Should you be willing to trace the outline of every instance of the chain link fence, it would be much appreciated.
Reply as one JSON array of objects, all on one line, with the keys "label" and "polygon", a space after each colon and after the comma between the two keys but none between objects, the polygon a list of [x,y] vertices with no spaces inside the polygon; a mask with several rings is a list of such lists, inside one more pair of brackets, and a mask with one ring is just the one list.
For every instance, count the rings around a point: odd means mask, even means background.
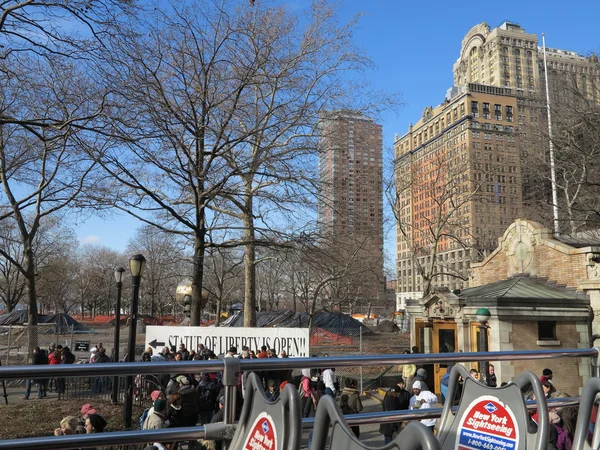
[{"label": "chain link fence", "polygon": [[[105,348],[110,361],[114,361],[114,341],[116,329],[114,323],[92,324],[81,331],[74,325],[67,326],[49,323],[30,327],[26,325],[10,325],[0,327],[0,364],[4,366],[28,365],[33,363],[33,348],[38,347],[48,355],[51,346],[68,347],[75,356],[74,364],[87,364],[91,362],[91,350],[100,346]],[[76,378],[31,380],[33,396],[38,385],[42,396],[52,393],[59,394],[58,399],[71,400],[76,399],[92,401],[97,400],[111,401],[113,384],[117,383],[117,402],[124,399],[125,377],[91,377],[89,378]],[[152,384],[156,386],[156,382],[144,380],[144,387],[141,381],[137,380],[135,400],[140,404],[149,401],[149,395],[145,394],[147,385]],[[120,362],[125,359],[128,335],[128,328],[121,325],[118,352]],[[5,388],[22,388],[24,393],[27,387],[27,380],[17,379],[5,382]],[[136,336],[139,346],[143,346],[144,334]]]},{"label": "chain link fence", "polygon": [[[400,354],[410,349],[410,335],[404,332],[374,333],[363,332],[362,327],[358,336],[341,336],[328,342],[322,339],[316,346],[311,343],[315,341],[313,333],[311,337],[310,353],[315,356],[351,356],[389,354]],[[398,366],[369,366],[365,367],[345,367],[336,369],[336,377],[341,387],[347,386],[349,379],[356,379],[361,392],[384,386],[391,386],[395,384],[400,373]]]}]

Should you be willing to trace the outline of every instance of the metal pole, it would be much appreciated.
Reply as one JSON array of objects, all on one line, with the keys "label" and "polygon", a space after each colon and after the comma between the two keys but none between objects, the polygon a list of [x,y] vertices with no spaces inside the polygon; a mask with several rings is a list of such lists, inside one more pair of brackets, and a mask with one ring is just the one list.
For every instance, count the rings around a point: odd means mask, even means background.
[{"label": "metal pole", "polygon": [[[2,381],[3,395],[5,400],[5,404],[8,405],[8,399],[5,382],[3,379]],[[2,365],[0,359],[0,366]]]},{"label": "metal pole", "polygon": [[549,86],[547,64],[545,38],[545,34],[542,33],[544,67],[544,71],[546,88],[547,112],[549,140],[549,155],[551,174],[551,184],[553,207],[553,228],[555,236],[559,234],[559,223],[558,208],[557,187],[554,151],[552,129],[551,114],[550,101]]},{"label": "metal pole", "polygon": [[[135,362],[135,355],[136,333],[139,292],[141,276],[132,276],[132,299],[130,319],[129,336],[128,341],[127,362]],[[131,429],[132,423],[133,386],[133,375],[128,375],[126,379],[125,396],[124,421],[125,427],[127,429]]]},{"label": "metal pole", "polygon": [[26,360],[25,364],[29,365],[33,361],[30,359],[30,355],[32,351],[31,342],[31,324],[28,323],[27,328],[27,351]]},{"label": "metal pole", "polygon": [[70,334],[70,348],[73,349],[74,330],[74,326],[75,325],[71,324],[70,329],[71,333]]},{"label": "metal pole", "polygon": [[[481,323],[479,326],[479,352],[488,352],[488,334],[487,330],[488,328],[486,323]],[[480,361],[480,379],[483,384],[487,385],[487,381],[489,369],[489,363],[486,358],[486,360]]]},{"label": "metal pole", "polygon": [[10,365],[10,353],[12,334],[12,325],[9,325],[8,336],[8,343],[6,360],[6,364],[7,366]]},{"label": "metal pole", "polygon": [[[363,346],[362,331],[362,327],[360,327],[359,330],[359,352],[362,357],[363,351]],[[363,391],[363,368],[361,365],[360,370],[360,393],[364,392]]]},{"label": "metal pole", "polygon": [[[114,362],[119,362],[120,329],[120,316],[121,302],[122,282],[117,282],[117,297],[115,315],[115,323],[114,349]],[[112,394],[112,403],[114,404],[118,403],[119,381],[119,377],[115,376],[113,379]]]}]

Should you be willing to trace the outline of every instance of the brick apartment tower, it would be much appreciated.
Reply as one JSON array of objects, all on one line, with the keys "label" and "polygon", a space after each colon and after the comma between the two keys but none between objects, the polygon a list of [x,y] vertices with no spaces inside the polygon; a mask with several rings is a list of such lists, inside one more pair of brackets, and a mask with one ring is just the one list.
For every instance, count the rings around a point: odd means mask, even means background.
[{"label": "brick apartment tower", "polygon": [[346,237],[362,243],[365,252],[371,261],[377,261],[377,278],[380,285],[378,291],[383,292],[384,288],[383,273],[383,172],[382,149],[382,127],[369,118],[357,113],[342,110],[328,112],[322,116],[319,126],[320,139],[319,178],[320,198],[318,208],[318,219],[322,232],[329,233],[339,237]]}]

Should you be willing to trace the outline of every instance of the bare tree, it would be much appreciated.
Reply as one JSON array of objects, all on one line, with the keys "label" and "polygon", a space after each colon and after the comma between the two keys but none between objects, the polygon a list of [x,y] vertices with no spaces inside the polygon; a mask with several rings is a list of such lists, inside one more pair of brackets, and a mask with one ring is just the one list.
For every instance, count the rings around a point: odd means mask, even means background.
[{"label": "bare tree", "polygon": [[0,247],[12,257],[10,258],[0,257],[0,294],[1,300],[8,312],[13,311],[18,304],[26,298],[26,281],[23,275],[12,261],[18,261],[22,262],[22,252],[19,237],[14,226],[4,226],[0,231]]},{"label": "bare tree", "polygon": [[[600,109],[596,99],[600,94],[600,89],[579,73],[561,72],[549,69],[552,124],[553,133],[550,137],[546,120],[540,120],[534,144],[536,148],[530,155],[528,174],[530,181],[530,201],[539,213],[542,221],[547,224],[552,223],[551,167],[548,154],[551,141],[554,148],[554,165],[557,192],[560,232],[573,235],[578,232],[597,228],[600,223],[600,184],[597,180],[600,176]],[[546,106],[546,100],[539,98],[539,103]]]},{"label": "bare tree", "polygon": [[336,288],[341,280],[355,278],[359,279],[369,273],[373,269],[361,263],[361,257],[368,248],[369,240],[365,238],[360,246],[354,242],[350,245],[344,245],[345,240],[331,240],[321,237],[318,243],[307,241],[297,247],[290,256],[297,261],[292,265],[296,268],[294,276],[298,290],[298,300],[309,317],[309,328],[311,328],[316,314],[323,310],[332,311],[342,303],[345,304],[350,298],[339,299],[338,295],[342,292]]},{"label": "bare tree", "polygon": [[291,239],[282,223],[282,217],[289,215],[289,223],[300,223],[307,204],[314,201],[315,191],[316,157],[318,145],[318,123],[325,111],[342,107],[367,108],[360,102],[380,106],[392,102],[392,97],[382,99],[374,93],[368,93],[368,82],[356,80],[358,74],[370,67],[370,60],[353,44],[352,33],[357,23],[356,18],[346,25],[339,26],[338,11],[325,1],[314,1],[306,19],[302,22],[290,9],[265,7],[261,2],[253,8],[248,23],[248,33],[239,41],[238,51],[239,59],[244,66],[256,65],[257,69],[250,81],[250,89],[245,90],[240,110],[236,112],[234,124],[249,136],[246,140],[224,155],[234,175],[221,194],[226,200],[226,204],[211,205],[239,220],[242,232],[241,243],[244,247],[244,326],[255,326],[255,311],[257,303],[257,247],[279,245]]},{"label": "bare tree", "polygon": [[234,10],[229,2],[206,1],[191,5],[174,5],[165,9],[157,8],[146,24],[149,34],[137,35],[135,29],[111,42],[110,58],[106,63],[106,82],[118,86],[112,118],[113,134],[121,137],[101,152],[95,153],[95,157],[115,180],[116,207],[159,229],[188,239],[192,246],[192,296],[191,325],[199,325],[205,253],[208,245],[207,207],[227,181],[230,174],[221,156],[247,138],[245,134],[236,132],[232,122],[240,104],[241,93],[249,87],[249,81],[256,70],[253,66],[245,67],[237,64],[237,41],[243,30],[243,12]]},{"label": "bare tree", "polygon": [[88,313],[92,318],[99,314],[109,314],[113,312],[115,305],[114,301],[116,290],[114,271],[116,267],[124,265],[125,257],[121,254],[105,246],[88,244],[79,249],[75,261],[75,279],[72,284],[75,296],[75,303],[80,307],[82,318]]},{"label": "bare tree", "polygon": [[[396,220],[398,236],[412,260],[412,267],[423,279],[423,296],[430,294],[435,278],[446,276],[466,280],[465,276],[458,271],[452,269],[439,260],[438,255],[442,250],[443,245],[469,250],[477,247],[479,243],[474,240],[477,236],[474,230],[469,230],[460,213],[462,208],[478,196],[481,183],[475,180],[464,181],[460,175],[464,168],[459,166],[453,169],[445,152],[436,152],[430,162],[426,165],[430,171],[427,175],[417,176],[419,164],[397,163],[394,182],[387,185],[386,193]],[[429,206],[427,214],[405,214],[411,198],[414,194],[422,195]]]},{"label": "bare tree", "polygon": [[237,298],[241,299],[243,294],[242,259],[236,249],[215,247],[211,247],[208,252],[205,262],[207,275],[205,284],[206,288],[215,302],[214,309],[216,315],[215,326],[219,326],[221,318],[221,313],[226,304],[231,302]]},{"label": "bare tree", "polygon": [[286,273],[281,260],[277,256],[277,252],[267,248],[259,250],[255,264],[256,266],[257,290],[257,303],[259,311],[268,310],[266,311],[278,310],[284,299],[285,294],[284,283],[286,283]]},{"label": "bare tree", "polygon": [[[114,147],[95,155],[107,172],[119,183],[117,207],[160,229],[186,237],[193,243],[192,324],[199,324],[205,252],[209,246],[245,246],[245,326],[255,325],[255,274],[256,246],[264,242],[263,230],[275,229],[273,215],[286,212],[286,202],[298,204],[299,197],[293,187],[303,176],[302,156],[316,148],[313,138],[319,111],[325,107],[339,107],[348,95],[346,73],[366,65],[367,61],[351,45],[351,26],[338,28],[335,13],[323,2],[316,2],[307,21],[301,20],[287,9],[258,2],[252,7],[227,0],[213,0],[186,6],[175,5],[169,9],[158,9],[149,21],[150,34],[121,37],[113,43],[107,76],[119,92],[115,102],[123,107],[115,110],[113,134],[124,136]],[[207,208],[226,213],[237,220],[238,235],[228,242],[210,241],[207,222]],[[220,226],[231,228],[229,223]]]},{"label": "bare tree", "polygon": [[22,261],[5,249],[0,248],[0,255],[10,262],[22,273],[27,285],[29,323],[36,326],[38,311],[36,288],[36,267],[35,240],[44,222],[57,213],[72,204],[85,187],[95,163],[77,151],[77,143],[84,138],[85,132],[102,106],[102,98],[90,101],[90,96],[95,86],[73,64],[31,59],[24,56],[19,64],[13,64],[11,72],[0,80],[3,95],[0,101],[0,183],[2,190],[0,197],[0,225],[15,228],[18,232],[22,255]]},{"label": "bare tree", "polygon": [[142,302],[141,306],[152,316],[156,314],[164,315],[165,311],[174,304],[177,284],[182,280],[182,274],[189,272],[189,257],[186,256],[183,245],[174,234],[164,232],[154,227],[146,225],[137,230],[136,234],[130,241],[128,247],[128,253],[143,253],[147,259],[147,266],[144,276]]},{"label": "bare tree", "polygon": [[[45,283],[45,275],[53,271],[61,271],[57,265],[68,264],[73,260],[77,245],[77,241],[73,230],[65,226],[59,217],[49,217],[41,226],[34,240],[34,249],[36,257],[36,265],[37,269],[36,276],[39,282]],[[0,234],[0,248],[12,256],[10,260],[0,255],[0,292],[9,311],[13,310],[17,304],[26,299],[27,289],[26,280],[19,268],[11,261],[19,261],[23,264],[23,248],[18,231],[15,224],[5,219]],[[40,288],[39,305],[47,311],[56,309],[53,303],[54,296],[47,293],[43,286]],[[60,275],[65,278],[67,284],[72,281],[72,274],[64,273]]]},{"label": "bare tree", "polygon": [[[7,0],[0,3],[0,34],[4,40],[0,48],[0,60],[9,60],[12,55],[18,59],[23,52],[50,58],[66,56],[70,58],[86,58],[93,49],[101,46],[102,36],[114,27],[120,16],[134,12],[134,2],[129,0],[105,0],[92,2],[88,0],[55,1],[45,0]],[[0,66],[0,71],[10,71],[10,65]]]}]

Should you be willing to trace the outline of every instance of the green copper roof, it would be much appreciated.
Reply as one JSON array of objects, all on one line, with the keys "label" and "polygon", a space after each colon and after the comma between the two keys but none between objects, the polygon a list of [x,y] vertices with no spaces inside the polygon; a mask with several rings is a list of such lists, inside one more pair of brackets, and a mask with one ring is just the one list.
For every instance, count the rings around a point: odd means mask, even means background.
[{"label": "green copper roof", "polygon": [[568,288],[563,285],[559,285],[551,282],[544,278],[537,278],[524,275],[520,275],[515,277],[485,285],[463,289],[459,297],[468,298],[524,299],[545,299],[568,300],[578,300],[587,298],[584,293],[578,292],[573,288]]}]

